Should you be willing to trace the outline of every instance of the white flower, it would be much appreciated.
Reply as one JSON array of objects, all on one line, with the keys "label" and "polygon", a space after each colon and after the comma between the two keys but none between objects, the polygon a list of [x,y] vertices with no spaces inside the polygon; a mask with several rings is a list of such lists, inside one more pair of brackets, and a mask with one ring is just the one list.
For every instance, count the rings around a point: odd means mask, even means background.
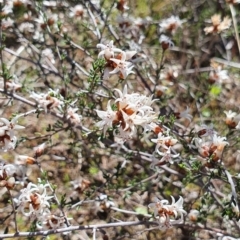
[{"label": "white flower", "polygon": [[181,27],[181,26],[184,21],[179,19],[179,17],[177,16],[171,16],[170,18],[162,20],[159,25],[160,27],[160,32],[171,32],[169,33],[174,34],[179,27]]},{"label": "white flower", "polygon": [[17,155],[15,158],[15,163],[19,165],[29,164],[31,165],[36,163],[36,159],[26,155]]},{"label": "white flower", "polygon": [[216,14],[211,17],[212,25],[212,26],[204,28],[205,34],[214,33],[219,33],[223,31],[224,30],[228,29],[231,25],[231,19],[228,17],[224,17],[223,21],[221,21],[221,16],[218,14]]},{"label": "white flower", "polygon": [[188,108],[184,111],[180,112],[176,112],[174,113],[177,119],[186,119],[190,121],[191,123],[192,118],[193,118],[191,114],[189,112],[189,107],[186,107]]},{"label": "white flower", "polygon": [[129,74],[134,73],[132,70],[133,66],[134,67],[131,62],[126,61],[126,54],[125,52],[121,52],[121,59],[111,58],[110,57],[111,62],[112,60],[116,65],[113,71],[109,72],[109,74],[114,74],[119,72],[120,70],[120,78],[125,79]]},{"label": "white flower", "polygon": [[16,136],[15,135],[15,130],[20,130],[26,128],[23,126],[17,125],[17,121],[20,116],[16,116],[10,121],[5,118],[0,118],[0,142],[3,151],[7,151],[15,148],[15,147],[17,140]]},{"label": "white flower", "polygon": [[13,176],[13,175],[16,171],[16,169],[14,165],[10,164],[6,164],[0,163],[0,180],[4,180],[12,176]]},{"label": "white flower", "polygon": [[151,209],[153,209],[155,218],[158,218],[159,220],[159,224],[160,228],[168,228],[172,227],[172,224],[180,223],[183,222],[183,215],[187,214],[186,213],[186,212],[183,208],[183,198],[180,196],[178,201],[176,203],[175,200],[171,195],[172,201],[172,202],[171,206],[167,200],[160,200],[156,198],[154,203],[149,204],[148,207]]},{"label": "white flower", "polygon": [[226,140],[226,137],[221,137],[214,134],[213,136],[204,138],[197,138],[195,139],[195,143],[201,156],[205,158],[210,158],[214,161],[219,161],[217,160],[221,159],[224,147],[229,144]]},{"label": "white flower", "polygon": [[76,17],[82,17],[84,13],[85,10],[84,9],[82,5],[78,4],[79,5],[75,5],[75,6],[70,8],[70,11],[69,15],[71,18]]},{"label": "white flower", "polygon": [[230,111],[224,111],[224,112],[226,115],[226,119],[225,121],[227,125],[231,128],[234,128],[239,129],[240,115],[240,114],[236,114],[238,113],[231,111],[233,110],[228,110]]},{"label": "white flower", "polygon": [[1,126],[1,123],[0,124],[0,130],[5,130],[9,134],[10,138],[13,138],[14,134],[14,130],[18,130],[23,129],[26,127],[22,126],[16,124],[18,120],[19,116],[14,117],[11,121],[10,121],[5,118],[0,118],[0,122],[1,122],[3,123]]},{"label": "white flower", "polygon": [[161,35],[159,40],[164,51],[165,50],[169,48],[174,46],[174,44],[168,36],[161,34],[163,35]]},{"label": "white flower", "polygon": [[104,194],[101,194],[96,200],[97,209],[102,212],[108,211],[111,207],[115,206],[114,202],[113,202],[109,200],[108,201],[108,196]]},{"label": "white flower", "polygon": [[33,150],[35,154],[35,156],[36,158],[41,156],[43,154],[46,147],[46,142],[43,143],[33,148]]},{"label": "white flower", "polygon": [[111,60],[109,59],[114,57],[114,53],[117,52],[122,52],[122,50],[118,48],[114,47],[112,39],[107,45],[101,44],[97,44],[97,48],[101,48],[101,52],[98,54],[98,58],[102,57],[103,55],[106,60]]},{"label": "white flower", "polygon": [[167,164],[167,163],[174,164],[173,159],[179,157],[180,154],[175,154],[171,153],[171,147],[170,147],[164,152],[162,152],[158,151],[158,154],[163,157],[159,160],[160,159],[154,159],[150,167],[151,167]]},{"label": "white flower", "polygon": [[30,182],[31,183],[28,183],[27,187],[21,190],[21,193],[17,200],[16,198],[15,200],[16,202],[18,207],[18,211],[22,213],[23,215],[35,218],[40,216],[44,214],[44,212],[48,211],[48,209],[50,205],[48,201],[54,196],[48,196],[47,192],[47,188],[50,186],[47,184],[40,184],[36,185]]},{"label": "white flower", "polygon": [[159,132],[158,137],[157,139],[151,139],[152,142],[156,143],[155,151],[157,151],[161,156],[162,154],[163,153],[158,149],[162,149],[161,148],[166,151],[163,152],[164,154],[169,148],[170,147],[176,144],[178,141],[179,140],[175,139],[172,137],[167,133],[167,136],[163,135],[163,133],[161,132]]},{"label": "white flower", "polygon": [[114,122],[115,121],[117,120],[116,111],[113,111],[110,104],[110,101],[108,101],[107,107],[107,111],[96,110],[96,111],[98,115],[102,120],[96,124],[99,128],[103,128],[104,135],[106,134],[106,130],[110,127],[112,127]]},{"label": "white flower", "polygon": [[[37,225],[38,229],[43,230],[51,230],[51,229],[55,230],[60,228],[64,228],[68,227],[66,223],[66,219],[68,221],[72,219],[73,218],[67,218],[63,216],[60,216],[55,214],[51,214],[50,211],[47,211],[47,212],[40,216],[39,216]],[[64,234],[68,234],[70,232],[64,232]]]},{"label": "white flower", "polygon": [[199,211],[195,209],[191,209],[191,210],[188,215],[188,218],[191,220],[189,221],[196,222],[200,213]]},{"label": "white flower", "polygon": [[135,136],[137,130],[137,126],[143,126],[145,133],[149,127],[148,125],[157,118],[155,113],[150,105],[153,103],[152,97],[147,97],[143,95],[137,93],[127,94],[127,86],[125,86],[122,93],[119,89],[114,89],[118,92],[119,96],[115,101],[116,105],[116,109],[117,110],[113,111],[108,101],[107,111],[96,110],[98,115],[103,121],[98,122],[97,126],[104,129],[104,136],[106,131],[108,127],[116,126],[116,129],[114,131],[114,137],[119,138],[126,140],[130,139]]},{"label": "white flower", "polygon": [[45,10],[44,15],[39,13],[38,18],[33,19],[36,20],[34,21],[38,23],[38,27],[39,27],[44,30],[48,25],[48,27],[52,27],[56,29],[58,28],[58,27],[57,23],[59,19],[59,16],[57,14],[53,14],[52,11],[46,11]]},{"label": "white flower", "polygon": [[197,130],[198,136],[203,137],[207,137],[211,139],[213,139],[213,136],[216,135],[216,131],[213,128],[213,124],[211,124],[208,126],[204,124],[202,124]]},{"label": "white flower", "polygon": [[209,79],[210,83],[220,83],[220,84],[224,82],[229,79],[229,77],[227,73],[228,73],[227,70],[222,70],[221,67],[219,67],[211,71],[209,75]]},{"label": "white flower", "polygon": [[50,109],[55,110],[62,107],[64,98],[60,95],[58,90],[54,91],[55,90],[50,89],[47,94],[43,94],[43,93],[38,94],[34,92],[33,91],[30,95],[31,98],[38,102],[40,108],[41,106],[45,111],[46,114],[49,110]]},{"label": "white flower", "polygon": [[66,118],[70,120],[73,125],[79,125],[81,122],[82,116],[76,113],[78,110],[78,108],[73,108],[69,107],[67,110],[67,114]]},{"label": "white flower", "polygon": [[164,72],[160,74],[160,79],[167,80],[169,84],[170,83],[173,82],[178,77],[180,68],[179,66],[167,66]]},{"label": "white flower", "polygon": [[19,30],[24,33],[34,33],[35,29],[34,28],[34,24],[32,23],[26,22],[24,22],[19,25]]},{"label": "white flower", "polygon": [[6,15],[7,15],[13,12],[13,1],[8,1],[3,5],[2,12],[3,16]]}]

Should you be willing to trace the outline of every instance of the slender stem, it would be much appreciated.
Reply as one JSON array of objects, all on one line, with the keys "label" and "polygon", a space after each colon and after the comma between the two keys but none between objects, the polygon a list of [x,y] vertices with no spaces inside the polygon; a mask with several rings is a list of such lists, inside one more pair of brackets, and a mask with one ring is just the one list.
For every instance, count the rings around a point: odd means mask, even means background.
[{"label": "slender stem", "polygon": [[2,75],[4,84],[4,92],[7,92],[7,79],[5,77],[5,70],[6,72],[4,65],[3,54],[2,52],[4,47],[3,44],[2,26],[2,20],[0,20],[0,58],[2,71]]},{"label": "slender stem", "polygon": [[54,234],[60,233],[73,231],[80,230],[98,229],[114,227],[134,226],[143,225],[159,225],[159,223],[155,221],[131,221],[129,222],[119,222],[103,224],[90,225],[72,226],[66,228],[62,228],[54,230],[43,231],[29,232],[20,232],[16,234],[0,234],[0,239],[4,239],[18,237],[24,237],[24,238],[32,236],[48,236]]},{"label": "slender stem", "polygon": [[19,233],[18,228],[16,216],[16,212],[15,207],[13,201],[13,199],[10,189],[7,188],[9,194],[11,199],[11,203],[13,211],[14,217],[15,229],[15,233],[18,234]]},{"label": "slender stem", "polygon": [[234,8],[233,4],[229,4],[230,9],[232,17],[234,29],[236,37],[237,45],[238,45],[239,55],[240,53],[240,41],[238,32],[238,28],[236,18],[236,12]]},{"label": "slender stem", "polygon": [[93,229],[93,240],[96,240],[96,230],[98,229],[94,228]]},{"label": "slender stem", "polygon": [[237,199],[238,199],[235,187],[235,185],[232,178],[231,174],[226,170],[225,169],[225,173],[228,179],[228,181],[231,187],[233,200],[235,201],[235,204],[236,210],[238,213],[238,215],[240,211],[239,210],[239,204]]}]

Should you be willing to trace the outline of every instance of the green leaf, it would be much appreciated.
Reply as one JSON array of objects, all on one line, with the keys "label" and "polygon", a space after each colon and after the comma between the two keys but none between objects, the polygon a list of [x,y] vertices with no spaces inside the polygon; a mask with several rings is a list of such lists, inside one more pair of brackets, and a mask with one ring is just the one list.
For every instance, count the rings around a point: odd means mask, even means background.
[{"label": "green leaf", "polygon": [[89,173],[93,175],[98,173],[99,169],[97,167],[93,166],[91,168],[90,166]]},{"label": "green leaf", "polygon": [[221,92],[222,91],[221,86],[215,85],[213,85],[210,90],[210,93],[215,96],[218,96]]},{"label": "green leaf", "polygon": [[148,212],[147,207],[137,207],[135,210],[136,213],[145,215],[149,213]]}]

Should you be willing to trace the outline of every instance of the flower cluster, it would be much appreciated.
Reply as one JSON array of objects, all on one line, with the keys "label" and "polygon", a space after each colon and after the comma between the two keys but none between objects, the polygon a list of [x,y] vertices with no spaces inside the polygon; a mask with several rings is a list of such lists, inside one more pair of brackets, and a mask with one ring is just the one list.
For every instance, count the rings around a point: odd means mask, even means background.
[{"label": "flower cluster", "polygon": [[18,208],[18,212],[21,212],[25,216],[32,218],[33,220],[37,220],[36,224],[38,229],[43,230],[48,230],[66,227],[69,226],[68,221],[71,218],[67,218],[58,214],[52,214],[50,210],[50,205],[49,200],[54,197],[48,194],[49,184],[44,184],[40,183],[40,178],[38,184],[28,183],[27,187],[21,190],[21,194],[16,198],[14,200]]},{"label": "flower cluster", "polygon": [[200,137],[195,138],[195,144],[201,157],[205,159],[214,161],[218,161],[222,158],[222,154],[225,147],[229,143],[226,141],[226,137],[222,137],[217,135],[217,133],[211,128],[213,127],[202,126],[200,130],[198,132],[198,136]]},{"label": "flower cluster", "polygon": [[151,139],[152,142],[156,143],[155,151],[162,157],[159,161],[156,161],[152,164],[155,165],[161,165],[169,162],[173,164],[173,160],[171,159],[178,157],[179,155],[180,154],[172,153],[172,148],[178,141],[178,140],[169,135],[169,131],[165,131],[167,132],[159,132],[158,135],[157,139]]},{"label": "flower cluster", "polygon": [[17,125],[17,123],[19,116],[15,116],[17,117],[12,118],[12,120],[10,121],[5,118],[0,118],[0,145],[1,147],[0,152],[1,150],[6,151],[11,150],[15,148],[17,140],[17,138],[15,135],[15,130],[18,130],[26,128],[23,126]]},{"label": "flower cluster", "polygon": [[125,140],[130,139],[136,134],[137,126],[142,126],[145,132],[151,128],[151,124],[157,117],[151,106],[153,102],[152,97],[147,97],[143,95],[137,93],[127,94],[127,86],[125,86],[122,93],[119,89],[114,89],[118,92],[119,96],[115,101],[116,107],[115,105],[116,110],[112,110],[111,103],[109,100],[107,107],[107,111],[96,110],[97,114],[102,120],[96,124],[98,127],[102,128],[105,136],[106,130],[110,127],[117,127],[114,131],[114,135],[118,138]]},{"label": "flower cluster", "polygon": [[49,209],[50,206],[49,201],[54,196],[49,196],[47,192],[47,188],[49,187],[49,184],[43,184],[39,183],[38,185],[31,183],[28,183],[27,187],[21,190],[21,193],[17,199],[15,199],[16,204],[18,207],[18,211],[22,213],[24,215],[28,217],[30,217],[34,219],[48,215],[49,215],[50,210]]},{"label": "flower cluster", "polygon": [[[109,74],[114,74],[119,72],[119,76],[121,79],[125,79],[129,74],[134,73],[132,70],[133,66],[131,62],[127,61],[128,60],[132,58],[136,53],[136,51],[122,51],[121,49],[117,48],[113,45],[113,41],[110,41],[107,45],[101,44],[97,44],[97,48],[100,48],[101,50],[98,56],[99,57],[104,57],[107,62],[105,68],[104,72],[103,79],[107,79],[109,78]],[[119,53],[116,56],[115,53]]]},{"label": "flower cluster", "polygon": [[[155,218],[158,218],[159,222],[159,227],[162,229],[168,228],[172,227],[173,224],[182,223],[183,221],[183,215],[187,214],[186,213],[186,212],[183,208],[183,198],[180,196],[178,201],[176,203],[175,200],[171,195],[172,200],[172,204],[169,204],[168,200],[160,200],[157,198],[156,198],[154,203],[151,203],[147,206],[151,209],[153,209]],[[179,215],[180,217],[181,218],[177,219]]]},{"label": "flower cluster", "polygon": [[50,109],[55,110],[57,110],[59,107],[60,109],[63,104],[63,98],[59,93],[58,91],[55,91],[53,90],[51,88],[47,94],[42,93],[38,94],[34,92],[31,93],[30,97],[34,99],[38,102],[39,107],[44,109],[46,114]]},{"label": "flower cluster", "polygon": [[[67,219],[63,216],[61,216],[54,214],[49,214],[45,216],[39,216],[37,225],[38,229],[43,230],[51,230],[51,229],[55,230],[59,228],[66,228],[68,226],[66,222],[66,221],[71,220],[71,218],[67,218]],[[64,234],[68,234],[68,232],[64,232]]]}]

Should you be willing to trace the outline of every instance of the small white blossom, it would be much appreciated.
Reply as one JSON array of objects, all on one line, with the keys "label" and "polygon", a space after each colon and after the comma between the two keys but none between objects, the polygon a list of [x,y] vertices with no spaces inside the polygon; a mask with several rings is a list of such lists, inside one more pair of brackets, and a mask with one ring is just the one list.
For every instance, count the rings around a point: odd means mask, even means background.
[{"label": "small white blossom", "polygon": [[13,175],[16,171],[16,169],[14,165],[10,164],[6,164],[0,163],[0,180],[6,179],[12,176],[13,176]]},{"label": "small white blossom", "polygon": [[[57,214],[52,214],[48,211],[41,216],[39,216],[37,225],[38,229],[43,230],[56,230],[60,228],[65,228],[69,226],[66,223],[66,221],[68,221],[72,219],[73,218],[67,218],[63,216],[55,215]],[[62,234],[67,234],[70,232],[65,232]]]},{"label": "small white blossom", "polygon": [[18,118],[21,116],[16,116],[10,121],[5,118],[0,118],[0,145],[2,146],[2,150],[5,151],[11,150],[15,148],[17,140],[17,138],[15,135],[15,130],[20,130],[26,128],[23,126],[17,125]]},{"label": "small white blossom", "polygon": [[159,25],[160,27],[160,32],[171,32],[169,33],[174,34],[178,28],[182,26],[183,20],[180,20],[178,16],[172,16],[169,18],[165,19],[161,21]]},{"label": "small white blossom", "polygon": [[82,17],[85,11],[82,5],[79,4],[75,6],[70,8],[70,10],[69,17],[73,18],[76,17],[74,18],[78,17]]},{"label": "small white blossom", "polygon": [[168,163],[173,164],[174,162],[173,160],[178,157],[179,157],[180,154],[173,154],[171,151],[171,147],[170,147],[164,152],[159,152],[159,155],[163,157],[159,160],[157,157],[153,157],[152,162],[150,166],[150,168],[154,168],[156,166],[160,166],[164,165]]},{"label": "small white blossom", "polygon": [[229,81],[229,78],[227,70],[222,70],[221,67],[219,67],[215,69],[211,71],[210,71],[209,75],[209,79],[210,83],[220,83],[220,84],[227,81],[228,79]]},{"label": "small white blossom", "polygon": [[[176,203],[175,200],[171,195],[172,201],[172,202],[171,206],[167,200],[160,200],[156,198],[154,203],[149,204],[148,207],[154,211],[154,217],[159,219],[159,227],[164,229],[172,227],[172,225],[178,223],[182,223],[183,221],[183,215],[187,214],[182,205],[183,205],[183,198],[180,196],[178,201]],[[180,218],[177,217],[181,216],[180,217]]]},{"label": "small white blossom", "polygon": [[111,40],[107,45],[101,44],[97,44],[97,48],[100,48],[101,50],[101,51],[98,55],[99,58],[103,56],[107,60],[111,60],[109,59],[114,57],[114,53],[117,52],[122,52],[122,50],[118,48],[117,48],[113,45],[113,41]]},{"label": "small white blossom", "polygon": [[186,119],[190,121],[191,123],[193,116],[189,113],[190,111],[189,107],[188,106],[186,110],[179,113],[175,113],[176,117],[179,119]]},{"label": "small white blossom", "polygon": [[36,101],[38,102],[39,106],[45,110],[45,113],[47,113],[50,109],[55,110],[56,110],[62,107],[63,103],[63,97],[59,94],[58,90],[56,91],[50,89],[48,93],[46,94],[42,93],[38,94],[34,92],[31,93],[30,96],[32,98]]},{"label": "small white blossom", "polygon": [[121,52],[121,59],[111,58],[109,59],[116,64],[115,69],[108,73],[110,74],[114,74],[119,72],[120,70],[120,78],[125,79],[129,74],[134,73],[132,70],[133,66],[134,67],[131,62],[126,61],[126,54],[125,52]]},{"label": "small white blossom", "polygon": [[223,21],[221,21],[221,16],[218,14],[216,14],[211,17],[212,25],[212,26],[204,28],[205,34],[214,33],[219,33],[227,29],[231,26],[231,19],[228,17],[224,17]]},{"label": "small white blossom", "polygon": [[[151,139],[152,142],[156,143],[155,151],[159,153],[158,154],[162,155],[162,154],[164,155],[167,149],[168,150],[170,149],[168,148],[174,145],[178,142],[178,140],[174,138],[167,133],[167,135],[165,135],[161,132],[159,132],[158,137],[157,139]],[[161,150],[163,151],[160,151]]]},{"label": "small white blossom", "polygon": [[188,215],[188,219],[189,217],[190,221],[195,222],[198,220],[198,217],[200,213],[199,211],[195,209],[191,209],[191,210]]},{"label": "small white blossom", "polygon": [[104,136],[106,133],[107,129],[112,127],[114,122],[117,120],[116,111],[113,111],[111,107],[110,101],[108,101],[107,107],[107,111],[96,110],[96,111],[98,115],[102,120],[97,123],[96,126],[100,127],[98,128],[103,128]]},{"label": "small white blossom", "polygon": [[101,194],[96,200],[97,210],[101,211],[99,212],[104,212],[110,210],[111,207],[115,206],[114,202],[113,202],[109,200],[108,201],[108,196],[104,194]]},{"label": "small white blossom", "polygon": [[73,125],[77,125],[81,124],[81,122],[82,116],[76,113],[78,110],[78,108],[73,108],[69,107],[67,110],[67,114],[66,118],[70,120]]},{"label": "small white blossom", "polygon": [[238,113],[231,111],[233,110],[228,110],[230,111],[224,111],[225,115],[226,113],[226,117],[225,121],[229,128],[234,128],[239,129],[240,115],[240,114],[236,114]]},{"label": "small white blossom", "polygon": [[198,149],[199,154],[204,158],[210,158],[214,161],[219,161],[217,160],[221,159],[223,151],[225,147],[225,146],[229,144],[226,140],[226,137],[220,137],[215,134],[209,137],[210,136],[208,136],[200,138],[197,138],[193,141],[195,141],[195,144]]},{"label": "small white blossom", "polygon": [[174,44],[169,37],[163,34],[161,35],[159,40],[161,45],[163,49],[164,50],[165,50],[174,46]]}]

